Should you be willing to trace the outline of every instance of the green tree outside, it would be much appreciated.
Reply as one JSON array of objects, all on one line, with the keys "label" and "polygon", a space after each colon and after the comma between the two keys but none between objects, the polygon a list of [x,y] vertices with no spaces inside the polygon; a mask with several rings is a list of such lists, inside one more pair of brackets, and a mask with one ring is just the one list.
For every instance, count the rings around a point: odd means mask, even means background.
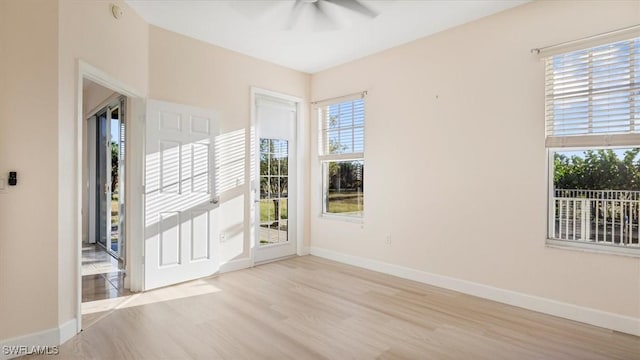
[{"label": "green tree outside", "polygon": [[554,156],[554,188],[559,189],[604,190],[617,190],[640,191],[640,159],[638,159],[640,148],[625,149],[621,156],[615,151],[611,149],[587,150],[581,156],[564,154],[557,151]]}]

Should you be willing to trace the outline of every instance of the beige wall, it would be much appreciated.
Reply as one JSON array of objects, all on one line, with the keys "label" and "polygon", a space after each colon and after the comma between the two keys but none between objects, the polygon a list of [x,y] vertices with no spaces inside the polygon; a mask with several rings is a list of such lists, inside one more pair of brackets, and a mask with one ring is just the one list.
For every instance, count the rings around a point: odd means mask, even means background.
[{"label": "beige wall", "polygon": [[[220,119],[220,140],[231,145],[240,148],[240,158],[223,158],[218,165],[222,165],[220,179],[222,184],[220,231],[226,235],[221,245],[221,263],[249,258],[249,210],[247,199],[250,193],[249,178],[249,170],[248,144],[250,133],[250,87],[254,86],[302,98],[308,100],[309,75],[268,63],[195,40],[152,26],[150,30],[149,71],[149,97],[151,98],[213,109],[218,112]],[[236,161],[226,165],[231,159]]]},{"label": "beige wall", "polygon": [[[0,177],[12,170],[19,171],[19,186],[0,193],[0,341],[53,329],[73,319],[76,314],[77,259],[76,253],[81,238],[75,238],[80,201],[76,198],[78,150],[82,145],[76,141],[78,111],[83,112],[77,103],[79,58],[100,70],[122,85],[142,95],[163,100],[210,108],[219,111],[223,135],[231,139],[241,138],[244,154],[248,154],[247,139],[250,133],[250,86],[258,86],[308,99],[309,76],[158,29],[152,29],[121,0],[113,1],[125,9],[124,17],[116,21],[111,15],[109,1],[42,0],[2,0],[0,7]],[[246,257],[248,253],[248,210],[246,200],[250,186],[243,180],[222,193],[222,218],[228,237],[223,247],[223,260]],[[243,155],[241,175],[248,175],[248,158]],[[157,57],[150,60],[149,53]]]},{"label": "beige wall", "polygon": [[77,91],[83,91],[77,86],[78,58],[83,60],[108,74],[113,78],[143,94],[147,92],[148,58],[148,24],[125,4],[121,1],[113,1],[124,9],[125,15],[118,21],[111,16],[110,7],[111,2],[101,1],[86,1],[60,0],[59,49],[60,53],[59,76],[59,112],[58,131],[59,141],[58,156],[59,192],[60,200],[58,212],[59,230],[58,234],[59,242],[58,252],[60,260],[58,269],[59,323],[62,324],[76,316],[76,284],[77,280],[75,255],[80,239],[76,239],[76,215],[80,210],[77,205],[75,189],[77,185],[76,152],[77,146],[81,146],[76,140],[77,110]]},{"label": "beige wall", "polygon": [[[585,1],[579,2],[541,1],[532,3],[359,60],[312,76],[312,99],[320,99],[367,90],[365,221],[359,224],[327,220],[319,217],[321,202],[318,160],[312,155],[311,243],[313,247],[374,260],[636,318],[640,318],[640,259],[551,248],[545,246],[546,226],[546,155],[544,145],[544,83],[543,64],[529,53],[530,49],[626,27],[640,22],[640,2]],[[385,238],[389,233],[392,241],[386,245]]]},{"label": "beige wall", "polygon": [[96,110],[102,110],[97,107],[103,106],[107,100],[116,94],[116,92],[112,90],[102,86],[94,82],[85,79],[83,82],[83,104],[82,109],[85,119],[90,116],[94,115]]},{"label": "beige wall", "polygon": [[1,71],[3,79],[0,99],[1,173],[16,169],[19,173],[19,185],[1,194],[0,209],[0,316],[0,340],[55,328],[76,316],[77,249],[80,239],[76,239],[76,215],[79,211],[75,194],[76,184],[76,135],[77,89],[77,59],[83,59],[135,88],[147,91],[147,53],[148,25],[130,10],[121,21],[115,21],[110,15],[109,2],[94,2],[33,0],[21,1],[0,1]]},{"label": "beige wall", "polygon": [[9,171],[18,171],[18,185],[6,189],[0,196],[0,340],[57,326],[57,250],[58,162],[56,150],[58,146],[56,117],[58,112],[57,86],[58,76],[57,1],[38,1],[2,0],[0,4],[0,177],[7,179]]}]

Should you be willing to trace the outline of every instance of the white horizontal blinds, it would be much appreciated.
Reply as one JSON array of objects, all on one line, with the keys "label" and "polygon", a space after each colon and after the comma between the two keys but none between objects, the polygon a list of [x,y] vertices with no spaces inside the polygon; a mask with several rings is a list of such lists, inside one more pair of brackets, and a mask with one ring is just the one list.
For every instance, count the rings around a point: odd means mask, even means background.
[{"label": "white horizontal blinds", "polygon": [[288,100],[272,97],[265,95],[261,95],[256,98],[256,105],[260,108],[268,107],[291,111],[296,111],[296,103]]},{"label": "white horizontal blinds", "polygon": [[[610,145],[630,145],[626,142],[639,142],[632,137],[627,134],[640,132],[640,39],[632,39],[552,56],[546,59],[546,121],[547,147]],[[612,135],[626,135],[620,137]]]},{"label": "white horizontal blinds", "polygon": [[322,106],[319,111],[321,130],[320,148],[321,160],[327,161],[357,159],[364,157],[364,126],[365,118],[364,99],[361,98]]}]

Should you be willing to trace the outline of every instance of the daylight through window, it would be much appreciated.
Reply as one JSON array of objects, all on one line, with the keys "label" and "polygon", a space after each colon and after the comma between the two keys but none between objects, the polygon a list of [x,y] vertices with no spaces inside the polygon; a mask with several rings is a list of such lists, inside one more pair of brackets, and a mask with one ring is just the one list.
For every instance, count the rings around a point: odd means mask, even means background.
[{"label": "daylight through window", "polygon": [[362,217],[364,209],[364,128],[365,121],[364,98],[329,104],[318,108],[318,115],[320,128],[319,151],[323,169],[323,214],[329,214],[356,217]]},{"label": "daylight through window", "polygon": [[640,250],[638,230],[640,215],[640,111],[640,39],[632,39],[552,56],[546,59],[546,144],[550,154],[550,162],[549,241],[588,247],[609,246],[613,251],[636,252]]}]

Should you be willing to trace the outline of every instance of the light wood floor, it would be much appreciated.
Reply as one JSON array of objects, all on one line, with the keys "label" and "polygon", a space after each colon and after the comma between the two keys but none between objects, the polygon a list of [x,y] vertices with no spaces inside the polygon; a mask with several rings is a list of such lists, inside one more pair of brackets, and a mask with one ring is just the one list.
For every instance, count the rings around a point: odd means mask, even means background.
[{"label": "light wood floor", "polygon": [[317,358],[346,359],[640,359],[640,338],[550,316],[309,256],[286,260],[132,296],[115,310],[103,314],[103,318],[60,347],[59,359],[313,359]]}]

